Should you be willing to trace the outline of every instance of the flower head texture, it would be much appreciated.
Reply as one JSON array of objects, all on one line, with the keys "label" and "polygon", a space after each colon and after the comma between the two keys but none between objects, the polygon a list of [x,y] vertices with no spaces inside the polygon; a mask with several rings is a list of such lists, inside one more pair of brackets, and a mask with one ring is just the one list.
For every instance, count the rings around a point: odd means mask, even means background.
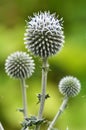
[{"label": "flower head texture", "polygon": [[78,79],[72,76],[67,76],[63,78],[62,78],[59,84],[59,91],[64,95],[69,97],[73,97],[77,95],[78,95],[78,94],[80,91],[81,87],[80,83]]},{"label": "flower head texture", "polygon": [[28,48],[28,50],[29,50],[35,55],[39,56],[43,58],[48,57],[55,54],[60,51],[60,49],[63,47],[64,39],[63,24],[62,17],[59,21],[58,17],[55,16],[55,14],[50,14],[50,12],[39,12],[38,14],[34,14],[34,16],[33,17],[29,17],[29,22],[27,21],[26,31],[24,41],[25,39],[26,48]]},{"label": "flower head texture", "polygon": [[31,57],[27,54],[24,52],[16,52],[14,53],[7,57],[9,58],[6,59],[5,68],[6,72],[10,77],[17,78],[21,78],[19,79],[23,78],[27,78],[31,76],[34,71],[35,67],[33,66],[35,65],[33,60],[32,57]]}]

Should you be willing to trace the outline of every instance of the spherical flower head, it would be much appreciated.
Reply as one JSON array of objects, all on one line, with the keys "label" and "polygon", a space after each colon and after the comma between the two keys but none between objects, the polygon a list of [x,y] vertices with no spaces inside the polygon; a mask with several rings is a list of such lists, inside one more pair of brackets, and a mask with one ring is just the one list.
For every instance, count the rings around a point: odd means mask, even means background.
[{"label": "spherical flower head", "polygon": [[77,95],[78,95],[79,91],[80,93],[81,85],[78,79],[74,77],[70,76],[67,76],[62,79],[61,80],[59,84],[59,91],[64,95],[69,97],[73,97]]},{"label": "spherical flower head", "polygon": [[50,12],[43,12],[45,13],[39,12],[38,14],[34,14],[34,16],[33,17],[29,17],[29,22],[27,21],[26,31],[24,41],[25,39],[26,48],[28,48],[28,50],[29,50],[35,55],[39,56],[43,58],[48,57],[55,54],[60,51],[63,46],[64,40],[63,23],[62,17],[59,21],[58,16],[56,18],[55,14],[50,14]]},{"label": "spherical flower head", "polygon": [[33,66],[35,65],[33,60],[32,57],[31,57],[27,54],[24,52],[16,52],[14,53],[7,57],[9,58],[6,59],[5,68],[7,75],[9,75],[11,77],[20,79],[25,78],[27,78],[31,76],[34,71],[35,67]]}]

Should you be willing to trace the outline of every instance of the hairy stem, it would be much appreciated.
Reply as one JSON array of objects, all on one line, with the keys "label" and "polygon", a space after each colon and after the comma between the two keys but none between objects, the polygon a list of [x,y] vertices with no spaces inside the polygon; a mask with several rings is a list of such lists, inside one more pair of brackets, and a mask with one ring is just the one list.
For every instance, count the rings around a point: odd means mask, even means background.
[{"label": "hairy stem", "polygon": [[[26,89],[25,79],[21,79],[20,81],[21,81],[22,90],[22,94],[23,106],[23,110],[24,118],[27,118],[28,117],[27,110],[27,102]],[[28,128],[25,129],[28,130]]]},{"label": "hairy stem", "polygon": [[65,97],[59,109],[59,110],[51,123],[48,128],[48,130],[52,130],[53,127],[56,122],[61,114],[65,109],[67,105],[68,99],[68,97]]},{"label": "hairy stem", "polygon": [[[42,71],[42,86],[41,95],[41,99],[40,106],[38,114],[38,119],[42,119],[43,112],[44,108],[45,99],[46,91],[47,79],[47,75],[49,66],[47,62],[47,58],[43,58]],[[36,126],[35,130],[40,130],[40,126]]]},{"label": "hairy stem", "polygon": [[42,73],[42,84],[41,97],[40,107],[38,115],[38,119],[42,119],[43,112],[45,99],[46,92],[47,78],[47,74],[48,68],[47,59],[43,59]]},{"label": "hairy stem", "polygon": [[0,121],[0,130],[4,130],[3,126],[2,125]]}]

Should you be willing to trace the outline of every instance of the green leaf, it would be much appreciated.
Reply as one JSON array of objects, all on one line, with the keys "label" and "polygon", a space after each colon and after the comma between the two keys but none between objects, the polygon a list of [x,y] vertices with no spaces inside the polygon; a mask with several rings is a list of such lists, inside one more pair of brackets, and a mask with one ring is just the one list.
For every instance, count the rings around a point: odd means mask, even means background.
[{"label": "green leaf", "polygon": [[36,125],[40,125],[40,124],[44,123],[45,119],[39,119],[39,120],[34,116],[29,117],[31,118],[26,118],[21,124],[23,128],[21,129],[24,130],[28,127],[32,127]]}]

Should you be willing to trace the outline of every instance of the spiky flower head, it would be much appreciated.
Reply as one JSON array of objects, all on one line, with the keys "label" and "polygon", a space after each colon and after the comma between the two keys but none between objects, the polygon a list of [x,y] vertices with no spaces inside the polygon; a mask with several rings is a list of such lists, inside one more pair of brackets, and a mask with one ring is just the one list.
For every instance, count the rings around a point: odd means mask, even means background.
[{"label": "spiky flower head", "polygon": [[69,97],[73,97],[77,95],[78,95],[79,91],[80,93],[81,85],[78,79],[72,76],[67,76],[63,78],[62,78],[59,84],[59,91],[64,95]]},{"label": "spiky flower head", "polygon": [[39,56],[43,58],[48,57],[55,54],[63,47],[64,40],[63,23],[62,17],[59,21],[58,16],[56,18],[55,14],[50,14],[50,12],[39,12],[38,14],[34,14],[34,16],[33,17],[29,17],[29,22],[27,21],[26,31],[24,41],[25,39],[26,48],[28,48],[28,50],[29,50],[35,55]]},{"label": "spiky flower head", "polygon": [[22,79],[20,78],[27,78],[31,76],[34,71],[35,66],[34,68],[34,62],[32,58],[33,57],[28,56],[30,55],[24,52],[14,52],[16,53],[13,53],[9,56],[8,56],[7,60],[6,58],[5,68],[7,75],[11,76],[10,77]]}]

